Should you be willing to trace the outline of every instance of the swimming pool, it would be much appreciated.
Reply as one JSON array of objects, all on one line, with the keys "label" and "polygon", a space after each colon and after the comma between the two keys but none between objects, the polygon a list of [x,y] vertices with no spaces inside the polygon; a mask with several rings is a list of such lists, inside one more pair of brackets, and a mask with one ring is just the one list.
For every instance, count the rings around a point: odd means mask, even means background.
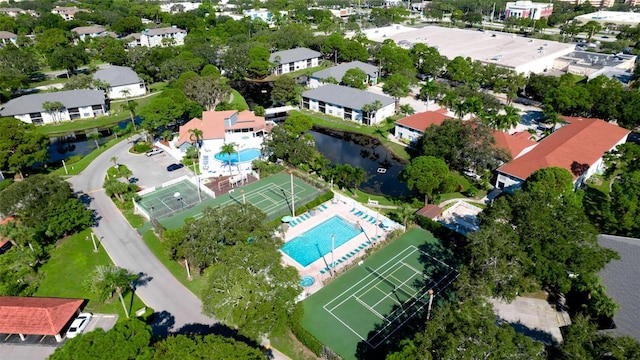
[{"label": "swimming pool", "polygon": [[285,244],[280,250],[286,254],[297,262],[302,266],[305,267],[332,251],[332,235],[335,235],[334,244],[334,248],[336,249],[362,232],[361,228],[357,229],[355,225],[350,223],[338,216],[334,216],[293,239]]},{"label": "swimming pool", "polygon": [[[251,148],[249,149],[244,149],[239,152],[240,162],[246,162],[251,161],[259,157],[260,157],[261,153],[260,149]],[[222,161],[228,163],[229,161],[233,164],[238,163],[238,153],[227,154],[225,153],[219,153],[214,156],[217,160]]]}]

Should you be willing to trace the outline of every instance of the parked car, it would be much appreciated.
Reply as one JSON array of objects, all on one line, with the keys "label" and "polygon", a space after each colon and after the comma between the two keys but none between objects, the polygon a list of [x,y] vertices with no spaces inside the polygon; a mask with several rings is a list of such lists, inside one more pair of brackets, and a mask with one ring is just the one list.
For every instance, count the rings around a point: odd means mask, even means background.
[{"label": "parked car", "polygon": [[171,172],[182,168],[184,167],[184,165],[180,163],[175,163],[168,166],[167,167],[167,171]]},{"label": "parked car", "polygon": [[73,338],[77,336],[82,333],[87,326],[93,314],[88,312],[84,312],[79,314],[77,318],[73,320],[73,321],[66,333],[66,338]]},{"label": "parked car", "polygon": [[158,154],[163,153],[163,149],[159,148],[153,148],[153,149],[147,152],[146,155],[147,156],[149,157]]}]

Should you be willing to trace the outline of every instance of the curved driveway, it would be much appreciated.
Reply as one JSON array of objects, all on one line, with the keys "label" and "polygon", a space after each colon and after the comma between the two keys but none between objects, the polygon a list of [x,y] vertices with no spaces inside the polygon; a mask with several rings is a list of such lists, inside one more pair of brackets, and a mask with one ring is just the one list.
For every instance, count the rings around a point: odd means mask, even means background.
[{"label": "curved driveway", "polygon": [[[163,167],[149,162],[172,162],[165,153],[156,159],[143,156],[129,154],[128,150],[132,145],[130,141],[122,141],[102,154],[82,172],[69,180],[76,192],[87,194],[90,198],[89,207],[95,211],[99,217],[98,225],[93,229],[101,241],[101,245],[108,253],[116,265],[135,273],[142,273],[147,282],[137,287],[136,293],[146,304],[160,314],[154,326],[154,333],[161,334],[178,331],[188,324],[193,324],[189,328],[194,330],[214,325],[216,320],[201,314],[202,303],[197,297],[176,280],[148,248],[139,235],[129,224],[102,189],[105,174],[108,168],[113,164],[110,159],[114,156],[118,156],[118,162],[125,164],[133,171],[133,177],[140,177],[140,184],[145,183],[152,187],[153,182],[161,183],[167,180],[167,173]],[[170,175],[177,176],[184,175],[185,169]],[[157,171],[161,171],[164,177],[158,178]],[[204,326],[194,326],[199,324]]]}]

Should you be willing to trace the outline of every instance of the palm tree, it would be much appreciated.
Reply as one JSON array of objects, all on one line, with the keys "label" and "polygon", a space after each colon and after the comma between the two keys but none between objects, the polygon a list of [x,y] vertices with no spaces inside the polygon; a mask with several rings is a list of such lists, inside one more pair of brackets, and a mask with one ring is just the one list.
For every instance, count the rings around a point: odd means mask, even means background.
[{"label": "palm tree", "polygon": [[375,100],[374,102],[369,104],[365,104],[362,108],[362,112],[366,114],[363,119],[363,123],[366,125],[370,125],[371,123],[371,117],[374,116],[377,111],[382,108],[382,104],[379,100]]},{"label": "palm tree", "polygon": [[354,193],[356,197],[358,196],[357,191],[359,187],[359,186],[362,182],[366,181],[367,176],[366,171],[361,167],[359,166],[354,168],[351,174],[352,180],[354,184],[354,189],[355,187]]},{"label": "palm tree", "polygon": [[322,176],[327,174],[327,167],[329,166],[330,162],[325,156],[320,153],[316,153],[313,158],[312,161],[312,168]]},{"label": "palm tree", "polygon": [[483,103],[481,99],[477,97],[473,96],[466,99],[464,103],[468,113],[470,113],[477,117],[483,110]]},{"label": "palm tree", "polygon": [[130,119],[133,126],[134,132],[136,132],[135,117],[135,111],[138,106],[137,102],[133,100],[129,100],[125,103],[121,105],[121,109],[124,111],[128,111],[130,115]]},{"label": "palm tree", "polygon": [[85,282],[85,287],[90,291],[98,296],[100,301],[106,302],[109,299],[113,297],[114,293],[118,294],[124,310],[127,317],[129,317],[128,311],[124,300],[124,296],[128,291],[132,290],[132,282],[137,279],[137,275],[131,274],[127,270],[116,266],[98,265],[94,271]]},{"label": "palm tree", "polygon": [[398,210],[397,214],[400,219],[403,223],[405,229],[405,233],[407,230],[407,225],[408,221],[412,218],[414,214],[414,210],[407,204],[402,204],[402,205]]},{"label": "palm tree", "polygon": [[439,88],[437,84],[433,81],[427,81],[422,87],[420,91],[420,97],[426,101],[427,105],[427,107],[429,103],[432,98],[436,97],[439,93]]},{"label": "palm tree", "polygon": [[98,133],[92,133],[87,136],[88,139],[93,140],[96,146],[96,148],[99,148],[100,144],[99,145],[99,141],[101,137],[102,136]]},{"label": "palm tree", "polygon": [[462,120],[466,114],[467,112],[467,107],[465,103],[461,101],[456,101],[452,106],[454,113],[457,118]]},{"label": "palm tree", "polygon": [[[231,165],[231,154],[236,153],[236,144],[234,143],[224,143],[222,147],[221,151],[223,154],[227,154],[228,162],[229,166],[230,176],[232,176]],[[238,162],[239,160],[239,153],[238,155]]]},{"label": "palm tree", "polygon": [[399,109],[401,113],[405,116],[412,115],[416,112],[415,111],[409,104],[403,104],[405,105],[401,105]]},{"label": "palm tree", "polygon": [[117,156],[114,156],[110,158],[110,161],[112,161],[114,165],[114,167],[117,167],[118,166],[117,162],[118,158]]},{"label": "palm tree", "polygon": [[512,106],[507,105],[503,109],[505,113],[503,116],[503,123],[506,128],[501,128],[498,130],[508,130],[513,127],[517,126],[520,122],[520,110]]}]

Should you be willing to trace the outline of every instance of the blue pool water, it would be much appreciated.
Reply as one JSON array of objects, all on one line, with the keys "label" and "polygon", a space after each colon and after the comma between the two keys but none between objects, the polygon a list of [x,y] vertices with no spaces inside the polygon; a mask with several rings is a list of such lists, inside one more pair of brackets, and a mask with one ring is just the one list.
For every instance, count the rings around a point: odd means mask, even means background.
[{"label": "blue pool water", "polygon": [[304,275],[306,276],[302,276],[300,281],[299,284],[303,287],[308,287],[313,285],[315,281],[313,277]]},{"label": "blue pool water", "polygon": [[300,235],[288,242],[281,248],[282,251],[301,265],[305,267],[327,254],[331,252],[332,244],[332,235],[335,234],[334,247],[336,249],[362,232],[361,229],[356,230],[355,225],[348,222],[336,215],[329,219]]},{"label": "blue pool water", "polygon": [[[260,149],[250,148],[252,149],[244,149],[239,152],[240,162],[246,162],[251,161],[259,157],[260,157],[261,153]],[[232,164],[238,163],[238,153],[227,154],[225,153],[219,153],[215,155],[215,159],[229,163],[229,157]]]}]

